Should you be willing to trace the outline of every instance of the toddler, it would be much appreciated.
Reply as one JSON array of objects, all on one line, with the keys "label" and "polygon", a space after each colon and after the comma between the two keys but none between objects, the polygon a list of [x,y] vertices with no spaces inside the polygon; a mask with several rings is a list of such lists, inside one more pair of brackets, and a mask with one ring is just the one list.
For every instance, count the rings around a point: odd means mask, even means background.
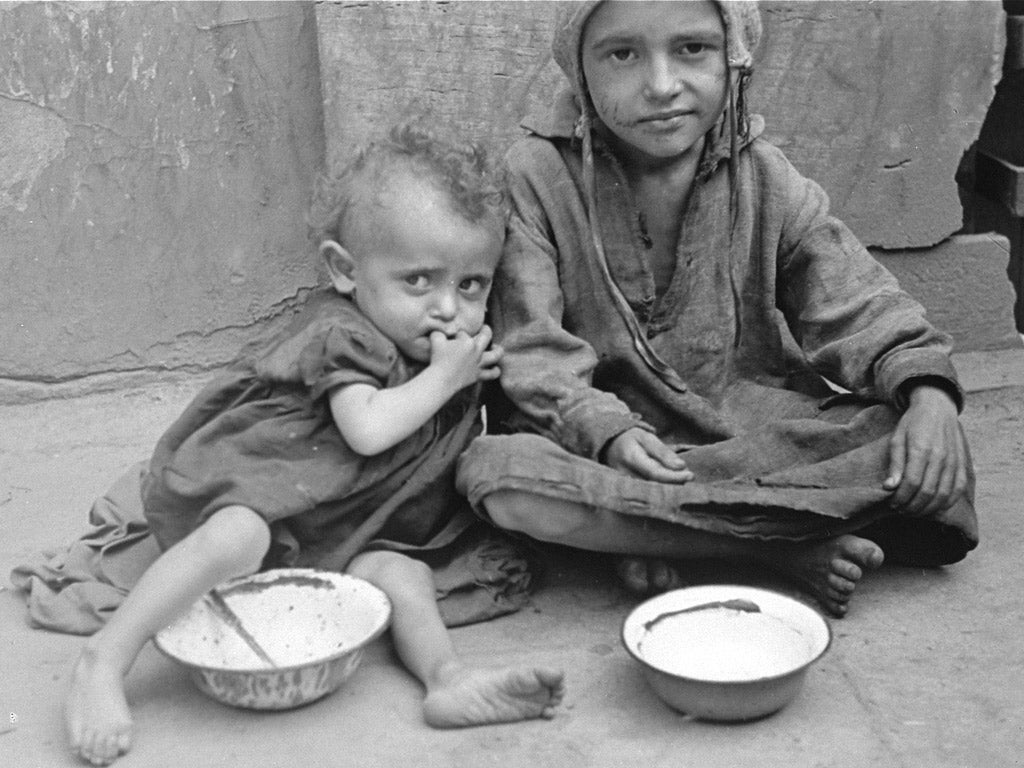
[{"label": "toddler", "polygon": [[433,727],[452,727],[550,717],[563,696],[562,672],[540,667],[472,668],[459,659],[439,613],[430,567],[404,553],[449,539],[465,526],[449,495],[456,456],[478,429],[477,383],[497,379],[503,350],[492,345],[485,309],[504,234],[507,204],[501,177],[476,145],[444,138],[415,121],[395,128],[386,140],[368,145],[341,174],[322,185],[315,220],[325,230],[321,250],[331,287],[315,292],[283,334],[243,354],[240,362],[205,388],[159,441],[142,487],[146,519],[163,551],[106,624],[87,640],[74,671],[65,714],[72,748],[93,764],[107,764],[129,748],[133,731],[122,682],[143,644],[214,586],[274,562],[278,548],[298,548],[297,565],[317,563],[319,554],[348,549],[347,571],[382,588],[393,604],[391,633],[398,656],[425,687],[424,718]]}]

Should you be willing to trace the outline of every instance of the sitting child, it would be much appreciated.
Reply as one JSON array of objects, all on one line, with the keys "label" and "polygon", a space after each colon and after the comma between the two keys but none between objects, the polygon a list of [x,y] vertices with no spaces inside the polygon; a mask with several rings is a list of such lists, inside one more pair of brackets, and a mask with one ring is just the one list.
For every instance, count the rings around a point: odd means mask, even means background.
[{"label": "sitting child", "polygon": [[[450,141],[413,122],[365,148],[343,172],[323,185],[320,203],[326,238],[320,246],[332,287],[315,292],[283,334],[243,354],[242,361],[205,388],[159,441],[142,488],[146,518],[163,551],[105,625],[87,641],[74,670],[65,718],[72,747],[91,763],[107,764],[130,747],[132,726],[122,682],[145,642],[214,586],[265,567],[281,542],[300,549],[298,564],[316,563],[315,553],[356,541],[346,570],[382,588],[393,604],[391,635],[399,658],[425,686],[424,718],[431,726],[450,727],[550,717],[563,696],[563,673],[547,668],[471,668],[458,658],[439,613],[430,567],[400,551],[373,546],[380,540],[398,542],[411,550],[452,534],[454,513],[450,493],[456,457],[478,429],[478,383],[499,377],[502,349],[491,346],[484,313],[504,234],[507,205],[502,179],[476,145]],[[415,486],[400,504],[390,503],[397,490]]]},{"label": "sitting child", "polygon": [[884,560],[931,566],[958,561],[977,544],[970,458],[957,417],[964,400],[949,358],[949,337],[929,326],[922,309],[829,211],[824,190],[798,173],[781,151],[760,137],[764,121],[746,111],[746,92],[762,21],[752,2],[607,2],[567,3],[556,30],[552,52],[571,84],[509,153],[513,209],[492,303],[495,338],[505,349],[501,386],[515,407],[510,426],[520,434],[480,436],[460,458],[458,485],[480,512],[503,528],[564,545],[623,555],[621,575],[634,590],[662,589],[678,582],[673,559],[716,558],[757,562],[798,581],[833,615],[843,616],[859,580]]}]

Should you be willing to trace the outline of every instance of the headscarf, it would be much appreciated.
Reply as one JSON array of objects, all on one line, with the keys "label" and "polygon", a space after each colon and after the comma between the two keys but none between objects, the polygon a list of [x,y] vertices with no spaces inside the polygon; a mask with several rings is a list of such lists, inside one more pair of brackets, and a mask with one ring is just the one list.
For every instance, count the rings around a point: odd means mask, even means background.
[{"label": "headscarf", "polygon": [[[600,268],[621,316],[630,328],[636,350],[648,366],[676,391],[685,392],[687,388],[675,371],[652,350],[635,315],[611,274],[596,220],[596,200],[592,129],[596,113],[587,88],[582,62],[582,39],[586,23],[602,0],[564,3],[557,20],[552,45],[553,56],[569,79],[581,110],[574,133],[582,143],[583,181],[591,233]],[[720,13],[725,31],[725,53],[729,74],[726,107],[715,127],[709,132],[697,176],[707,174],[724,158],[729,164],[730,198],[730,221],[734,226],[738,209],[738,147],[749,138],[750,124],[745,95],[753,65],[753,54],[760,40],[762,28],[759,10],[754,0],[712,0]],[[730,269],[734,302],[738,303],[739,297],[734,275]]]},{"label": "headscarf", "polygon": [[[752,67],[752,56],[759,43],[762,31],[761,19],[757,4],[754,0],[712,0],[718,8],[726,30],[726,53],[730,67],[747,68]],[[552,46],[555,60],[570,79],[582,89],[581,49],[583,30],[587,20],[602,0],[572,0],[563,3],[558,16]]]},{"label": "headscarf", "polygon": [[[726,157],[735,158],[737,147],[749,136],[750,120],[746,103],[746,92],[753,67],[753,54],[759,44],[762,33],[761,17],[756,0],[713,0],[723,21],[726,39],[726,58],[730,73],[726,108],[716,127],[709,133],[709,145],[705,149],[701,172],[709,171],[720,160]],[[596,114],[586,85],[582,62],[582,37],[587,21],[603,0],[564,2],[557,19],[552,45],[554,59],[568,78],[577,97],[581,112],[575,131],[577,138],[589,143],[589,134]],[[735,162],[731,162],[730,180],[735,181]]]}]

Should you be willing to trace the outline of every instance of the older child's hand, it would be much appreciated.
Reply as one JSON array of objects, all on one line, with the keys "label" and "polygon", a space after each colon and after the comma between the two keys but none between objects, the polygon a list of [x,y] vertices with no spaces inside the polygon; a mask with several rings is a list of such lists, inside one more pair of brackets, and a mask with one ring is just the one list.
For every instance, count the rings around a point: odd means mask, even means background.
[{"label": "older child's hand", "polygon": [[477,382],[496,379],[500,374],[499,365],[503,352],[500,346],[489,348],[492,336],[492,330],[485,325],[477,335],[471,336],[464,331],[460,331],[451,339],[438,330],[430,334],[431,351],[430,366],[435,366],[442,372],[454,392]]},{"label": "older child's hand", "polygon": [[609,466],[644,479],[668,483],[686,483],[693,478],[693,473],[687,469],[685,461],[657,436],[643,429],[632,428],[614,438],[605,450],[605,461]]},{"label": "older child's hand", "polygon": [[892,505],[911,515],[928,516],[952,506],[965,492],[967,485],[967,449],[959,423],[955,404],[949,395],[940,388],[924,385],[913,388],[909,397],[909,407],[900,420],[890,443],[890,465],[889,476],[884,482],[884,488],[896,491],[892,500]]}]

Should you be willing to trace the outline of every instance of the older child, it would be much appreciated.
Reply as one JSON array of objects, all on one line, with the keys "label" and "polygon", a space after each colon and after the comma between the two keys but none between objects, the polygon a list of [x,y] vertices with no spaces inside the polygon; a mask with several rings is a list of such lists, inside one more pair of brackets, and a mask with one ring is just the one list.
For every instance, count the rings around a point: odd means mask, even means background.
[{"label": "older child", "polygon": [[495,335],[505,349],[501,385],[517,409],[511,421],[522,434],[477,438],[460,461],[459,484],[473,504],[501,527],[571,546],[626,555],[621,573],[633,589],[665,588],[678,576],[665,559],[716,558],[756,561],[800,581],[833,615],[842,616],[859,579],[884,559],[932,565],[959,561],[977,543],[969,454],[957,419],[963,396],[948,356],[950,340],[925,322],[923,311],[830,213],[823,189],[800,175],[779,150],[759,138],[764,122],[745,109],[746,88],[761,27],[757,6],[747,2],[607,2],[567,3],[552,49],[572,85],[511,151],[513,214],[493,298]]},{"label": "older child", "polygon": [[[144,643],[204,593],[226,579],[252,573],[272,559],[272,544],[284,541],[313,553],[349,540],[359,542],[347,571],[379,585],[393,603],[392,635],[399,657],[425,686],[424,718],[432,726],[449,727],[550,717],[563,696],[562,672],[543,668],[469,668],[457,656],[437,608],[431,569],[403,553],[373,548],[377,540],[397,541],[412,550],[449,534],[456,519],[450,490],[455,456],[477,429],[477,383],[498,377],[502,350],[490,346],[491,332],[484,322],[485,307],[504,234],[506,203],[500,180],[477,146],[444,139],[412,123],[365,149],[345,172],[324,186],[328,237],[321,246],[332,288],[316,293],[282,336],[244,356],[243,361],[205,389],[158,443],[142,493],[147,519],[163,551],[108,622],[87,641],[74,672],[65,715],[73,748],[94,764],[108,763],[130,747],[131,723],[122,681]],[[397,506],[388,500],[411,482],[419,491]]]}]

